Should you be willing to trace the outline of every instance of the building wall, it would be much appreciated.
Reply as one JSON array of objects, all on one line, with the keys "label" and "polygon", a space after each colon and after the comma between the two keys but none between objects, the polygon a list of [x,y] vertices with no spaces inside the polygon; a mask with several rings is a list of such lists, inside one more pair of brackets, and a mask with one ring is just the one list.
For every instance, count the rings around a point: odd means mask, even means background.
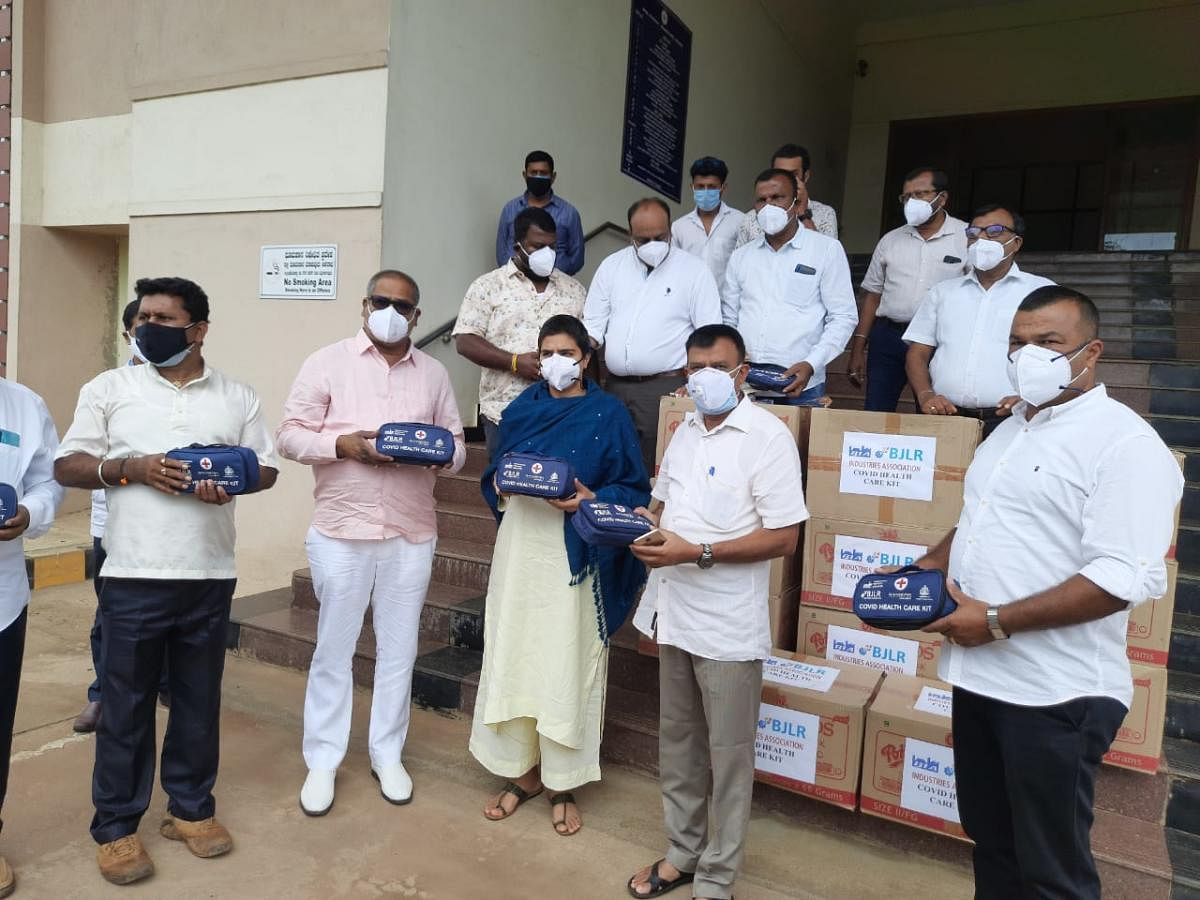
[{"label": "building wall", "polygon": [[[384,263],[412,270],[422,286],[425,326],[452,319],[471,280],[493,267],[496,220],[503,203],[525,190],[520,174],[526,152],[540,147],[553,153],[558,173],[556,190],[580,210],[585,232],[609,220],[624,225],[627,205],[653,191],[619,172],[630,10],[629,0],[594,0],[588,4],[538,0],[455,0],[445,3],[393,0],[384,221]],[[743,210],[751,204],[753,177],[769,164],[770,153],[784,141],[804,141],[813,153],[817,197],[837,203],[851,84],[851,28],[845,16],[820,3],[709,0],[671,0],[670,6],[694,32],[684,164],[709,153],[727,160],[731,173],[726,202]],[[465,416],[474,417],[473,395],[459,395]],[[685,174],[684,201],[675,211],[692,208]]]},{"label": "building wall", "polygon": [[1200,34],[1200,3],[1145,0],[1029,0],[990,6],[976,5],[919,18],[864,23],[857,33],[857,56],[869,66],[866,78],[855,78],[842,218],[843,240],[849,252],[869,252],[878,238],[883,178],[887,161],[889,123],[894,120],[1134,101],[1200,94],[1200,70],[1195,57],[1196,34]]}]

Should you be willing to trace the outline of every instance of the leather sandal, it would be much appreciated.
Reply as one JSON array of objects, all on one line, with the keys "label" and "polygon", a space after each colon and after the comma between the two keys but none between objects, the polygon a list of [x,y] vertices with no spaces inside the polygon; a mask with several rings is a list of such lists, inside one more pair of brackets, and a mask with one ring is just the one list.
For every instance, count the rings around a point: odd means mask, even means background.
[{"label": "leather sandal", "polygon": [[[552,823],[556,834],[565,837],[572,836],[578,833],[582,826],[572,831],[563,830],[566,826],[566,811],[564,807],[563,819],[554,819]],[[552,807],[559,804],[573,804],[578,806],[573,794],[569,792],[561,792],[550,796],[549,801]]]},{"label": "leather sandal", "polygon": [[673,880],[663,879],[659,874],[659,866],[666,861],[664,857],[651,865],[647,883],[650,888],[650,892],[644,893],[638,892],[635,888],[633,882],[635,876],[630,878],[627,884],[627,889],[631,896],[638,898],[658,897],[676,888],[694,882],[695,873],[691,872],[681,872],[679,877]]},{"label": "leather sandal", "polygon": [[522,805],[529,800],[543,793],[544,788],[540,785],[537,790],[532,792],[527,792],[514,782],[508,781],[502,788],[500,800],[504,794],[510,794],[517,798],[518,802],[511,811],[505,812],[499,802],[489,809],[498,809],[505,814],[497,817],[489,816],[486,811],[483,816],[490,821],[502,821],[512,815]]}]

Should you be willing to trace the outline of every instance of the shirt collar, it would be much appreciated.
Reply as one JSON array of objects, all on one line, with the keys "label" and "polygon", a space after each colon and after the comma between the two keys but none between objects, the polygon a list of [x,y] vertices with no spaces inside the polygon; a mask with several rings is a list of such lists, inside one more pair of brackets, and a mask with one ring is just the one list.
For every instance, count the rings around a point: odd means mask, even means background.
[{"label": "shirt collar", "polygon": [[761,237],[759,246],[765,247],[773,252],[780,252],[785,246],[791,246],[801,250],[805,239],[805,232],[809,231],[801,221],[795,235],[780,248],[780,251],[776,251],[768,245],[768,237],[764,231]]},{"label": "shirt collar", "polygon": [[145,368],[150,370],[149,377],[155,379],[174,390],[178,391],[185,390],[190,387],[204,382],[208,380],[212,371],[210,367],[205,364],[204,372],[197,378],[190,381],[185,385],[179,386],[165,377],[161,375],[157,367],[149,363],[146,363],[141,366],[133,368]]},{"label": "shirt collar", "polygon": [[727,427],[747,433],[751,432],[753,415],[752,402],[749,396],[744,395],[738,404],[722,422],[710,431],[705,427],[703,415],[697,410],[692,413],[689,423],[700,430],[702,435],[714,434]]},{"label": "shirt collar", "polygon": [[[1095,405],[1107,399],[1107,393],[1104,383],[1099,383],[1091,389],[1068,401],[1039,411],[1026,424],[1035,426],[1077,415],[1085,415]],[[1012,415],[1024,419],[1028,404],[1022,401],[1013,408]]]},{"label": "shirt collar", "polygon": [[[505,276],[509,278],[516,277],[532,285],[532,280],[522,271],[516,265],[511,257],[508,262],[502,268]],[[556,284],[557,278],[561,275],[557,267],[552,270],[548,280],[552,284]]]},{"label": "shirt collar", "polygon": [[910,235],[919,240],[930,240],[954,233],[965,225],[959,220],[947,213],[942,224],[937,231],[928,239],[922,238],[917,229],[917,226],[905,225],[904,227]]},{"label": "shirt collar", "polygon": [[[356,352],[360,355],[373,351],[382,360],[386,362],[382,355],[368,336],[364,326],[357,333],[354,339],[354,345]],[[412,361],[414,345],[410,339],[409,349],[399,362],[404,363]]]},{"label": "shirt collar", "polygon": [[[1011,278],[1019,277],[1023,274],[1019,268],[1018,263],[1014,259],[1007,273],[1000,279],[991,286],[994,288]],[[974,283],[981,290],[985,290],[979,281],[977,271],[972,267],[969,273],[965,276],[967,280]]]},{"label": "shirt collar", "polygon": [[[524,208],[529,206],[527,192],[524,192],[516,198],[520,206]],[[544,208],[549,208],[557,205],[557,198],[552,189],[549,193],[550,198]]]},{"label": "shirt collar", "polygon": [[[714,218],[714,227],[725,217],[732,213],[733,209],[722,200]],[[684,217],[695,221],[703,229],[703,224],[700,218],[698,209],[694,208]]]}]

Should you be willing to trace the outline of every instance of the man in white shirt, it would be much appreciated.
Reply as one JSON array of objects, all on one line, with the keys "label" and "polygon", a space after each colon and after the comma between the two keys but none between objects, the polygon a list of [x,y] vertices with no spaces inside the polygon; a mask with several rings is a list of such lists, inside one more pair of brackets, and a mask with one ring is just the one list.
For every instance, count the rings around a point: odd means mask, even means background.
[{"label": "man in white shirt", "polygon": [[798,225],[798,187],[791,172],[770,168],[759,175],[755,184],[755,206],[764,234],[757,242],[736,249],[729,263],[722,301],[723,320],[743,334],[751,364],[771,368],[793,378],[781,394],[760,393],[755,399],[791,405],[817,406],[825,394],[825,366],[843,351],[858,319],[846,255],[839,241]]},{"label": "man in white shirt", "polygon": [[1018,213],[1000,205],[987,205],[976,211],[967,229],[969,274],[941,281],[929,291],[902,337],[908,345],[906,361],[907,376],[922,412],[935,415],[957,415],[981,419],[985,439],[1009,412],[999,402],[1013,393],[1006,369],[1011,321],[1021,301],[1036,288],[1052,284],[1049,279],[1021,271],[1015,259],[1023,243],[1024,221]]},{"label": "man in white shirt", "polygon": [[690,169],[695,206],[694,210],[676,220],[671,227],[673,246],[687,251],[700,258],[709,266],[719,291],[723,285],[726,267],[730,256],[734,249],[739,227],[744,217],[743,213],[725,204],[724,199],[728,170],[726,163],[714,157],[702,157],[694,162]]},{"label": "man in white shirt", "polygon": [[161,781],[169,800],[160,834],[183,842],[196,856],[213,857],[232,850],[232,837],[214,817],[219,747],[220,694],[230,605],[236,583],[233,497],[209,479],[191,481],[182,461],[166,458],[166,451],[192,444],[242,446],[254,452],[261,470],[257,491],[269,489],[278,477],[274,451],[255,392],[206,365],[201,352],[209,325],[209,298],[195,282],[175,277],[137,280],[136,346],[149,365],[117,368],[100,374],[81,389],[74,420],[58,450],[54,471],[59,484],[91,490],[107,488],[108,512],[100,605],[103,635],[102,714],[97,728],[93,796],[96,811],[91,827],[101,874],[112,883],[125,884],[153,875],[154,867],[136,832],[151,798],[155,764],[155,696],[164,659],[169,659],[171,706],[162,752]]},{"label": "man in white shirt", "polygon": [[476,279],[467,290],[453,329],[457,353],[481,367],[479,406],[489,457],[493,456],[498,445],[499,425],[505,407],[541,376],[536,342],[541,325],[554,315],[565,314],[580,317],[587,292],[581,283],[557,268],[557,224],[547,210],[531,206],[518,213],[513,224],[514,242],[508,262]]},{"label": "man in white shirt", "polygon": [[604,347],[604,363],[607,369],[606,388],[623,401],[633,418],[647,471],[653,474],[660,398],[677,390],[683,384],[686,355],[684,348],[688,336],[699,326],[721,322],[721,302],[715,279],[700,258],[670,245],[670,208],[660,198],[646,198],[633,203],[627,214],[631,235],[631,246],[610,255],[598,266],[586,298],[583,319],[592,341]]},{"label": "man in white shirt", "polygon": [[[771,167],[794,173],[798,184],[799,194],[798,208],[801,225],[837,240],[839,234],[836,211],[831,207],[809,197],[808,186],[812,173],[810,153],[806,148],[796,144],[789,143],[782,145],[771,158]],[[735,247],[758,241],[762,237],[763,231],[758,221],[756,211],[751,210],[745,216],[739,228]]]},{"label": "man in white shirt", "polygon": [[866,381],[865,410],[894,412],[907,381],[906,368],[907,347],[902,336],[927,292],[939,282],[968,274],[966,222],[949,215],[949,180],[945,172],[929,167],[920,167],[906,174],[899,200],[907,223],[886,233],[877,244],[861,285],[862,297],[859,326],[852,337],[848,371],[851,382],[860,386]]},{"label": "man in white shirt", "polygon": [[[13,732],[24,649],[30,594],[23,547],[24,538],[37,538],[49,530],[63,494],[62,488],[53,480],[53,459],[58,446],[57,432],[46,405],[40,397],[22,385],[0,378],[0,483],[15,489],[17,503],[15,509],[6,509],[0,525],[0,811],[3,807],[8,780]],[[0,898],[15,891],[15,874],[4,857],[0,855]]]},{"label": "man in white shirt", "polygon": [[1100,898],[1100,883],[1089,847],[1095,771],[1128,711],[1134,691],[1125,650],[1128,609],[1165,593],[1165,557],[1172,539],[1173,514],[1182,494],[1183,476],[1166,446],[1143,418],[1107,395],[1095,372],[1103,350],[1096,307],[1084,294],[1055,285],[1032,291],[1013,317],[1010,342],[1012,382],[1021,400],[978,451],[965,477],[964,506],[957,527],[917,564],[946,571],[957,610],[924,629],[946,635],[938,676],[954,685],[953,737],[958,807],[964,829],[974,841],[976,898],[1053,897]]},{"label": "man in white shirt", "polygon": [[644,511],[659,524],[664,542],[656,546],[635,544],[632,552],[652,569],[633,623],[659,645],[660,697],[660,772],[668,845],[666,856],[635,874],[627,884],[634,896],[652,896],[690,881],[696,898],[730,898],[743,855],[751,802],[755,759],[754,744],[760,702],[763,661],[771,652],[768,606],[770,559],[794,553],[800,524],[807,519],[797,447],[783,423],[740,394],[747,370],[745,344],[736,329],[718,324],[698,329],[687,341],[688,390],[698,409],[686,416],[667,449],[653,493],[652,511]]}]

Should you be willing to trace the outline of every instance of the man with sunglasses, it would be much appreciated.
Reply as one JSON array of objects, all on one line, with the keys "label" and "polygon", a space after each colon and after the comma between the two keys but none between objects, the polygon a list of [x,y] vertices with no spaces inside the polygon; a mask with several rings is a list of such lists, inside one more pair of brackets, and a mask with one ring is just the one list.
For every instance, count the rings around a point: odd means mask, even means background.
[{"label": "man with sunglasses", "polygon": [[411,335],[420,317],[419,287],[408,274],[389,268],[371,277],[361,308],[362,328],[356,335],[320,349],[305,361],[288,396],[276,437],[281,455],[313,467],[315,510],[305,543],[320,611],[305,700],[302,750],[309,771],[299,797],[304,814],[321,817],[333,806],[335,775],[348,750],[353,690],[352,664],[366,609],[371,604],[377,652],[368,744],[372,774],[385,800],[398,806],[410,802],[414,787],[401,759],[409,723],[411,684],[418,643],[419,619],[431,573],[437,531],[433,495],[437,467],[400,464],[375,450],[377,429],[388,422],[414,422],[446,428],[454,436],[454,457],[446,469],[458,472],[466,458],[463,430],[446,367],[413,346]]},{"label": "man with sunglasses", "polygon": [[1013,392],[1008,378],[1006,356],[1010,324],[1021,301],[1034,289],[1053,283],[1046,278],[1021,271],[1015,259],[1022,245],[1025,226],[1020,214],[994,203],[976,211],[965,233],[970,274],[935,284],[919,307],[902,339],[907,343],[906,370],[921,412],[934,415],[961,415],[982,420],[985,439],[1009,412],[1000,401]]},{"label": "man with sunglasses", "polygon": [[498,268],[477,278],[468,288],[453,330],[457,353],[480,366],[479,409],[490,459],[498,446],[499,426],[505,407],[541,376],[537,348],[538,333],[543,323],[555,315],[581,316],[587,291],[579,281],[559,269],[559,256],[556,251],[557,223],[548,211],[531,206],[521,211],[514,220],[511,257]]},{"label": "man with sunglasses", "polygon": [[855,386],[866,386],[865,410],[894,412],[907,382],[906,367],[906,346],[902,337],[927,292],[939,282],[967,274],[965,222],[949,215],[949,179],[944,172],[924,165],[906,174],[899,199],[907,224],[888,232],[879,240],[862,283],[859,325],[851,339],[848,377]]}]

